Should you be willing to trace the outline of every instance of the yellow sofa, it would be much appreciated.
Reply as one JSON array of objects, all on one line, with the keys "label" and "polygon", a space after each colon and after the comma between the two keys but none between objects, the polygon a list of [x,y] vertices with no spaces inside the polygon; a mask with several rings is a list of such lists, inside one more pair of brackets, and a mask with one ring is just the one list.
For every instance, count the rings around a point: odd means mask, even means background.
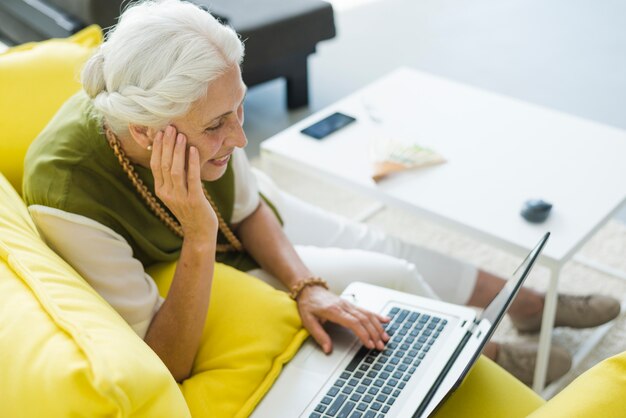
[{"label": "yellow sofa", "polygon": [[[0,216],[0,417],[63,417],[68,416],[145,417],[246,417],[278,376],[284,363],[291,358],[307,335],[301,324],[295,303],[285,294],[245,274],[224,265],[217,265],[203,339],[193,369],[193,376],[178,385],[160,360],[123,320],[76,272],[45,245],[15,189],[20,186],[23,158],[29,144],[64,100],[80,88],[76,78],[78,68],[103,37],[99,27],[91,27],[68,39],[22,45],[0,56]],[[167,294],[175,264],[153,266],[150,271],[163,295]]]},{"label": "yellow sofa", "polygon": [[[45,245],[16,190],[20,186],[23,156],[28,145],[62,102],[80,87],[76,79],[77,69],[102,38],[98,27],[90,27],[71,38],[21,46],[0,56],[0,219],[0,417],[67,417],[71,416],[104,417],[244,417],[249,415],[280,372],[282,365],[291,358],[308,334],[302,329],[295,304],[283,293],[226,266],[218,265],[203,341],[194,368],[193,377],[178,385],[160,360],[101,297],[94,292],[76,272]],[[439,417],[620,417],[626,415],[621,399],[626,381],[626,359],[621,355],[608,360],[583,375],[553,400],[547,403],[490,361],[481,358],[463,384],[435,415]],[[157,281],[162,295],[167,292],[175,265],[159,265],[149,271]]]}]

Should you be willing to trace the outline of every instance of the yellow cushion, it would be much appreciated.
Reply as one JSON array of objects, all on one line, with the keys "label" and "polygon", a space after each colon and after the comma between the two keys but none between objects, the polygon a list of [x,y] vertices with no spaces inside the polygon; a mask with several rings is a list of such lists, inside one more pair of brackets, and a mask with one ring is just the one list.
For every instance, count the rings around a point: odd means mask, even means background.
[{"label": "yellow cushion", "polygon": [[[182,383],[181,388],[193,417],[247,417],[271,386],[286,362],[293,357],[308,334],[302,327],[296,305],[284,292],[278,291],[260,280],[222,264],[216,264],[211,299],[202,342],[194,365],[193,376]],[[161,293],[165,297],[175,270],[175,264],[156,266],[148,271],[157,282]]]},{"label": "yellow cushion", "polygon": [[24,156],[29,145],[53,116],[61,105],[68,98],[80,89],[79,72],[82,65],[90,55],[94,47],[102,42],[102,31],[95,24],[66,39],[54,39],[36,43],[30,43],[11,48],[0,55],[0,141],[0,170],[19,192],[20,191]]},{"label": "yellow cushion", "polygon": [[433,418],[518,418],[525,417],[530,413],[543,405],[545,401],[530,389],[483,355],[476,363],[463,383],[450,397],[433,416]]},{"label": "yellow cushion", "polygon": [[68,417],[73,416],[98,417],[189,417],[190,413],[178,386],[163,363],[126,323],[78,274],[47,247],[40,238],[21,200],[4,177],[0,175],[0,415],[4,417]]},{"label": "yellow cushion", "polygon": [[626,416],[626,403],[624,399],[626,395],[626,351],[603,361],[587,371],[571,383],[544,406],[528,417],[531,418],[586,418],[590,417],[615,418]]}]

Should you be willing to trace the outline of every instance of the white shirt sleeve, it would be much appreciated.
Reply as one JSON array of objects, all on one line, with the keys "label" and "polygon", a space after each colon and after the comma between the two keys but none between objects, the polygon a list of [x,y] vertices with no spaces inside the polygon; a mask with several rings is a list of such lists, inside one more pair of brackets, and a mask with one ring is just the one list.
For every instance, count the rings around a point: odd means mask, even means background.
[{"label": "white shirt sleeve", "polygon": [[124,238],[111,229],[87,217],[40,205],[31,205],[29,211],[43,237],[49,246],[78,272],[129,324],[139,336],[143,339],[153,318],[163,303],[154,280],[146,273],[140,261],[133,257],[132,249]]},{"label": "white shirt sleeve", "polygon": [[259,205],[260,201],[259,191],[256,179],[252,171],[245,152],[242,148],[235,148],[232,158],[235,186],[235,202],[231,219],[231,223],[238,223],[253,213]]}]

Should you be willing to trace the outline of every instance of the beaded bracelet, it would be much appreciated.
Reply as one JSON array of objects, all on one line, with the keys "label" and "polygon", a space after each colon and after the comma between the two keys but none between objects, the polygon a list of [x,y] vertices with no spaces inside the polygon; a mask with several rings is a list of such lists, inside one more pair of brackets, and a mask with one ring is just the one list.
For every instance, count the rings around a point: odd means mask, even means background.
[{"label": "beaded bracelet", "polygon": [[325,288],[325,289],[329,289],[328,283],[323,279],[319,277],[311,277],[299,282],[293,286],[289,295],[293,300],[297,300],[299,296],[303,289],[309,286],[321,286]]}]

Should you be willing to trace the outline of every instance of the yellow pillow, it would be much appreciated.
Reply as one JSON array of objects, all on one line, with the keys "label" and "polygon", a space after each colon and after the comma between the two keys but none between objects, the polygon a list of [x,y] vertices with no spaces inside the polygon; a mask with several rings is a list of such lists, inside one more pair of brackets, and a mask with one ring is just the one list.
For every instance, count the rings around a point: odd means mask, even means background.
[{"label": "yellow pillow", "polygon": [[[291,359],[308,335],[302,327],[295,303],[284,293],[253,277],[225,265],[216,264],[210,304],[202,342],[194,365],[193,376],[182,383],[181,388],[193,417],[214,417],[218,418],[247,417],[269,389],[286,362]],[[173,263],[154,267],[148,271],[157,282],[161,294],[165,296],[173,278],[175,267]]]},{"label": "yellow pillow", "polygon": [[4,177],[0,175],[0,415],[4,417],[71,417],[189,417],[190,413],[176,383],[167,369],[157,356],[133,331],[119,315],[71,268],[46,246],[40,238],[24,204]]},{"label": "yellow pillow", "polygon": [[11,48],[0,55],[0,170],[18,191],[20,191],[24,156],[29,145],[53,116],[61,105],[68,98],[80,89],[79,72],[83,64],[91,54],[94,47],[102,42],[102,30],[95,24],[66,39],[53,39],[37,43],[30,43]]},{"label": "yellow pillow", "polygon": [[531,418],[586,418],[590,417],[607,418],[621,418],[626,416],[626,403],[624,399],[626,395],[626,351],[603,361],[584,373],[571,383],[544,406],[528,417]]}]

